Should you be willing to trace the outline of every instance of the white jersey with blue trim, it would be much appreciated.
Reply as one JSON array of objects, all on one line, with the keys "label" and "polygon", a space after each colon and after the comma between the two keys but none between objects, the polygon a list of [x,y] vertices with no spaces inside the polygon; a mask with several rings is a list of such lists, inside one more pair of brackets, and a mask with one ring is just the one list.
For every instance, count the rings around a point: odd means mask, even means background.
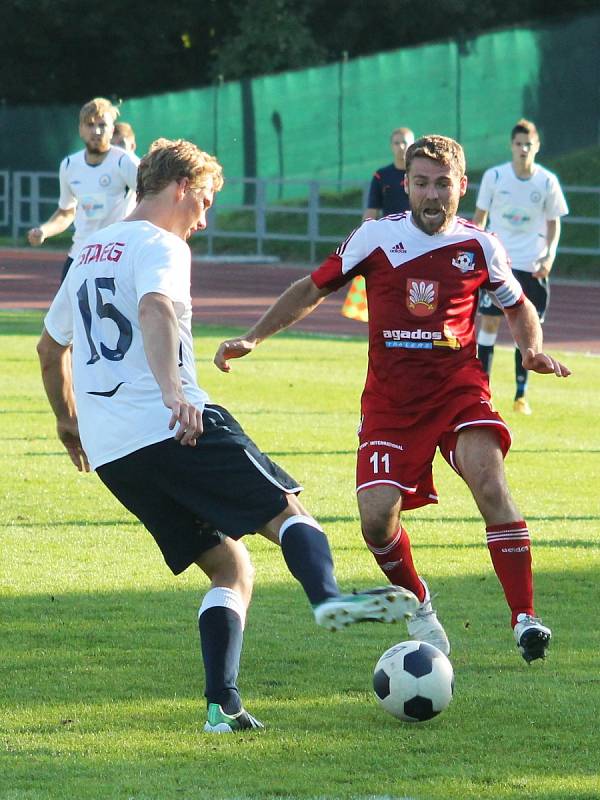
[{"label": "white jersey with blue trim", "polygon": [[535,164],[533,176],[522,180],[515,174],[512,162],[508,163],[488,169],[483,176],[476,203],[477,208],[489,213],[489,229],[499,237],[507,250],[513,269],[532,272],[537,269],[536,262],[547,253],[547,222],[568,214],[568,207],[556,175],[539,165]]},{"label": "white jersey with blue trim", "polygon": [[146,446],[170,438],[174,435],[168,428],[171,412],[163,403],[161,391],[147,360],[138,315],[139,302],[146,293],[160,293],[172,300],[179,327],[179,367],[185,398],[201,410],[210,398],[197,384],[191,325],[192,309],[190,290],[191,253],[188,246],[181,238],[146,221],[132,221],[113,224],[92,235],[83,244],[45,318],[45,327],[51,337],[62,346],[72,344],[73,379],[81,441],[92,469]]},{"label": "white jersey with blue trim", "polygon": [[131,212],[135,206],[135,193],[139,158],[134,155],[112,145],[110,151],[101,163],[93,165],[87,163],[85,157],[86,150],[82,150],[66,157],[61,163],[59,171],[60,195],[58,205],[63,210],[75,209],[73,244],[69,252],[70,257],[74,257],[85,239],[94,232],[108,225],[121,220]]}]

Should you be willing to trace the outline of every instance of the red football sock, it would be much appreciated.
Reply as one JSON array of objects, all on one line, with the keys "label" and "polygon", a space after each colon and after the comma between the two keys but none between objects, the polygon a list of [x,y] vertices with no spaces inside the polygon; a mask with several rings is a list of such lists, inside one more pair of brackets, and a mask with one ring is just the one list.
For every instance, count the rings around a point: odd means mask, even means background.
[{"label": "red football sock", "polygon": [[530,538],[526,522],[521,520],[486,527],[487,542],[494,568],[505,594],[506,599],[511,610],[511,623],[513,627],[516,623],[518,613],[524,613],[534,615],[533,604],[533,583],[531,563]]},{"label": "red football sock", "polygon": [[425,597],[425,590],[414,567],[408,534],[404,528],[400,527],[394,537],[384,545],[378,546],[365,539],[368,548],[372,553],[378,565],[392,584],[408,589],[416,595],[421,603]]}]

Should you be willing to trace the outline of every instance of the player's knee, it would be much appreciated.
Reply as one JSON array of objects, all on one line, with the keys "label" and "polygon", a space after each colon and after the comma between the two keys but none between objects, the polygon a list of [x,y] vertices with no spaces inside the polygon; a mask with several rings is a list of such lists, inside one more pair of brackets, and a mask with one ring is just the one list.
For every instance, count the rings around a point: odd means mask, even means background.
[{"label": "player's knee", "polygon": [[363,538],[370,544],[381,546],[387,543],[397,530],[399,523],[398,516],[383,512],[379,514],[361,515],[361,526]]},{"label": "player's knee", "polygon": [[502,317],[496,316],[485,315],[481,315],[480,322],[480,332],[484,332],[490,334],[497,334],[499,330],[502,319]]},{"label": "player's knee", "polygon": [[499,471],[495,465],[480,466],[475,475],[469,482],[470,489],[478,505],[482,511],[503,505],[510,497],[503,471]]},{"label": "player's knee", "polygon": [[198,560],[198,564],[208,576],[214,586],[226,586],[238,592],[248,605],[251,597],[255,574],[255,570],[246,547],[241,541],[225,538],[219,546],[208,551]]},{"label": "player's knee", "polygon": [[235,572],[235,576],[238,583],[242,586],[246,592],[251,593],[255,577],[256,571],[249,554],[245,547],[245,545],[235,551],[235,557],[232,565]]},{"label": "player's knee", "polygon": [[358,492],[358,503],[361,521],[362,534],[366,541],[377,546],[383,545],[391,539],[398,529],[401,506],[401,497],[399,491],[388,486],[384,486]]}]

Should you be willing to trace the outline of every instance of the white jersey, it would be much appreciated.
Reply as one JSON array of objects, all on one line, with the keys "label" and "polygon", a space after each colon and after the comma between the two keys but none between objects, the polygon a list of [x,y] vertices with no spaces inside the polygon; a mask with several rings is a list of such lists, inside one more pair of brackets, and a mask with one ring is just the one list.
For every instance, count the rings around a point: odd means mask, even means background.
[{"label": "white jersey", "polygon": [[477,208],[489,213],[489,229],[499,236],[509,255],[513,269],[534,272],[537,268],[535,262],[547,253],[547,222],[568,214],[568,207],[556,176],[543,167],[535,164],[533,176],[523,179],[516,177],[512,163],[508,163],[488,169],[483,176],[476,203]]},{"label": "white jersey", "polygon": [[45,327],[51,337],[62,346],[72,343],[73,378],[81,442],[93,469],[148,445],[171,438],[175,434],[167,428],[172,412],[164,406],[160,389],[146,358],[138,315],[138,305],[144,295],[153,291],[172,299],[179,324],[180,348],[178,357],[185,398],[201,410],[209,397],[197,384],[191,327],[192,308],[190,290],[191,253],[187,244],[177,236],[146,221],[118,222],[99,231],[84,242],[45,318]]},{"label": "white jersey", "polygon": [[135,206],[135,194],[139,157],[112,145],[110,150],[102,163],[95,165],[88,164],[85,159],[85,149],[66,157],[61,163],[59,171],[60,195],[58,205],[63,210],[75,209],[73,244],[68,255],[74,257],[85,239],[94,232],[127,216]]}]

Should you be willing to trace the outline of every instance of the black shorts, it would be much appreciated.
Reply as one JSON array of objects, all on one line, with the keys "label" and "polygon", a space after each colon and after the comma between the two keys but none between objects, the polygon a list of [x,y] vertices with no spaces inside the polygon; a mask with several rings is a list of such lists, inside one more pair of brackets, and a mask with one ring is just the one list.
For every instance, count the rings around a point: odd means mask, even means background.
[{"label": "black shorts", "polygon": [[[541,323],[543,323],[546,312],[549,304],[550,294],[550,288],[548,278],[534,278],[531,273],[519,270],[513,270],[513,274],[522,286],[524,294],[532,303],[536,309]],[[479,313],[485,316],[503,316],[503,311],[495,305],[487,291],[481,289],[479,299]]]},{"label": "black shorts", "polygon": [[294,479],[262,453],[228,411],[220,406],[208,405],[203,412],[204,431],[195,447],[183,446],[172,438],[143,448],[97,468],[98,476],[120,502],[140,520],[153,536],[167,564],[176,575],[182,572],[204,552],[220,543],[224,535],[236,539],[260,529],[287,507],[286,495],[299,493],[302,489]]}]

